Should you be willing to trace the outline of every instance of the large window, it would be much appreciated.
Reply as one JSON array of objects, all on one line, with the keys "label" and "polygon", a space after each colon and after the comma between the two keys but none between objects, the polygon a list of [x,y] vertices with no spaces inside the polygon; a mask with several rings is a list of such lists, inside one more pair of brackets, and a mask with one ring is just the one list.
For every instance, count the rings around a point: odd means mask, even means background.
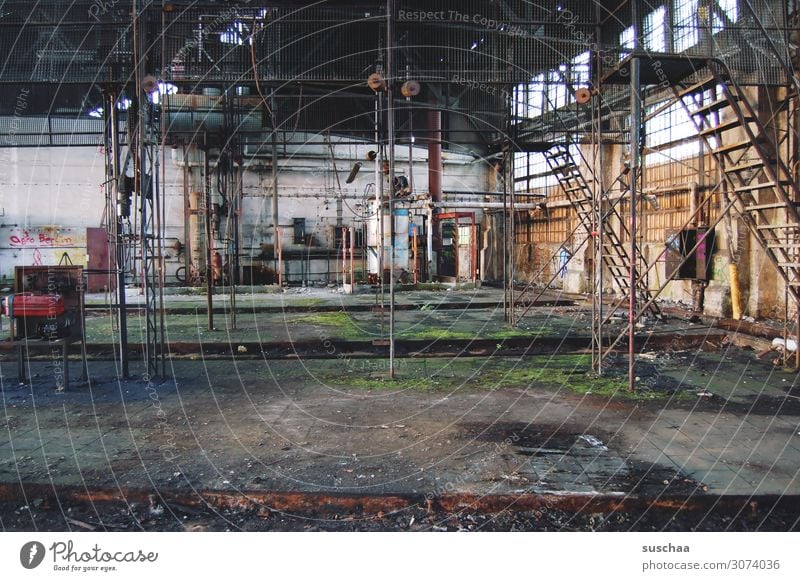
[{"label": "large window", "polygon": [[699,37],[697,17],[698,7],[698,0],[675,0],[673,11],[673,45],[676,52],[682,52],[687,50],[696,45],[699,41]]},{"label": "large window", "polygon": [[[661,4],[646,13],[642,21],[641,42],[644,49],[653,53],[682,52],[693,50],[709,32],[717,33],[737,22],[741,17],[738,0],[668,0],[649,4]],[[587,51],[564,60],[563,64],[534,76],[528,84],[519,86],[516,92],[517,106],[515,110],[518,119],[535,119],[541,117],[544,127],[561,128],[558,110],[574,106],[573,89],[590,84],[590,53]],[[646,150],[653,164],[683,159],[698,154],[698,141],[696,127],[680,105],[676,104],[648,121],[646,129]],[[515,167],[517,179],[515,186],[519,191],[540,190],[557,183],[541,154],[528,153],[517,156]],[[635,28],[631,25],[620,32],[618,39],[621,59],[636,45]],[[656,108],[651,106],[647,114],[652,114]]]},{"label": "large window", "polygon": [[571,83],[576,87],[580,87],[587,86],[590,82],[590,60],[591,56],[589,51],[585,51],[573,59],[571,65]]},{"label": "large window", "polygon": [[653,52],[667,52],[667,37],[666,6],[661,6],[646,16],[644,22],[644,44],[646,49]]},{"label": "large window", "polygon": [[[521,192],[546,193],[547,188],[558,184],[558,180],[551,170],[543,153],[518,153],[515,157],[515,192]],[[573,159],[581,165],[582,161],[578,146],[573,144],[569,146]],[[589,177],[584,171],[584,176],[588,181]]]},{"label": "large window", "polygon": [[[688,158],[698,154],[698,143],[697,128],[680,103],[676,103],[659,113],[647,121],[645,144],[647,148],[645,152],[650,158],[650,162],[655,164]],[[714,89],[705,92],[704,99],[708,101],[713,99]],[[656,111],[661,105],[653,105],[648,108],[648,115]],[[714,137],[709,139],[714,146]]]},{"label": "large window", "polygon": [[713,12],[713,31],[715,34],[721,31],[730,24],[735,23],[738,19],[739,15],[738,10],[738,0],[715,0]]},{"label": "large window", "polygon": [[[635,31],[633,26],[630,26],[622,31],[620,35],[619,41],[621,48],[626,49],[632,50],[635,45]],[[625,51],[624,54],[628,54]]]}]

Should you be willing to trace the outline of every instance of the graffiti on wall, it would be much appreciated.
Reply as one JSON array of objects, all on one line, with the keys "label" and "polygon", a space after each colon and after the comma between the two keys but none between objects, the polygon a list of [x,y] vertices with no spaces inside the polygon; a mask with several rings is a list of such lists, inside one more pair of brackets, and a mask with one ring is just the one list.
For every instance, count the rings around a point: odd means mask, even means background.
[{"label": "graffiti on wall", "polygon": [[54,265],[66,263],[85,266],[86,256],[86,228],[72,228],[53,225],[31,226],[24,227],[9,225],[0,225],[0,249],[2,269],[2,276],[7,277],[12,275],[14,266],[31,265],[37,266],[44,265]]},{"label": "graffiti on wall", "polygon": [[85,229],[81,235],[76,229],[53,226],[35,226],[26,228],[16,227],[2,227],[2,246],[9,248],[68,248],[78,246],[86,246]]}]

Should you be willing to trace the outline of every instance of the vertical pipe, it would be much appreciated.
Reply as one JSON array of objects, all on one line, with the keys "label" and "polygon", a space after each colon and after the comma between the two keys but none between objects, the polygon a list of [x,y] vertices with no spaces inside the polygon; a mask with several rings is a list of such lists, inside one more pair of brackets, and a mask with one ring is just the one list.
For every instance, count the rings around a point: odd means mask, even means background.
[{"label": "vertical pipe", "polygon": [[389,206],[391,247],[390,260],[390,306],[389,329],[389,377],[395,377],[395,343],[394,339],[395,327],[395,222],[395,196],[394,191],[395,165],[394,146],[395,138],[394,115],[394,93],[393,89],[394,77],[394,57],[393,53],[394,47],[394,0],[387,0],[387,128],[388,151],[389,163]]},{"label": "vertical pipe", "polygon": [[226,233],[227,244],[226,244],[228,260],[227,267],[230,303],[230,327],[235,330],[237,326],[236,303],[236,287],[238,276],[238,216],[240,200],[241,183],[240,185],[241,174],[238,167],[234,166],[235,162],[232,157],[229,162],[228,168],[233,178],[233,190],[230,195],[231,203],[228,212],[228,225]]},{"label": "vertical pipe", "polygon": [[413,276],[413,281],[414,285],[418,285],[419,273],[418,246],[417,234],[418,230],[415,224],[412,228],[412,249],[414,257]]},{"label": "vertical pipe", "polygon": [[454,264],[455,264],[454,272],[456,284],[459,280],[460,264],[459,241],[459,216],[456,212],[455,217],[453,231]]},{"label": "vertical pipe", "polygon": [[275,233],[276,241],[276,245],[273,251],[277,253],[277,260],[279,268],[278,273],[278,280],[279,288],[283,287],[282,286],[282,272],[280,268],[282,261],[282,241],[281,228],[278,226]]},{"label": "vertical pipe", "polygon": [[355,229],[352,225],[349,227],[350,247],[349,269],[350,277],[351,293],[355,292],[354,262],[355,246]]},{"label": "vertical pipe", "polygon": [[426,259],[427,269],[426,278],[429,283],[433,281],[432,276],[432,266],[433,244],[433,236],[434,222],[433,217],[434,207],[432,203],[430,203],[427,209],[426,246]]},{"label": "vertical pipe", "polygon": [[[593,219],[595,236],[593,242],[594,277],[593,283],[593,343],[592,347],[593,369],[598,375],[602,375],[603,343],[602,323],[603,319],[603,213],[604,177],[604,149],[602,135],[602,109],[599,97],[602,93],[601,80],[603,76],[601,53],[597,50],[595,61],[595,74],[592,80],[598,96],[592,100],[592,139],[595,145],[595,163],[594,172],[596,193],[594,197]],[[599,46],[603,40],[603,28],[601,24],[603,17],[601,4],[595,3],[595,34]]]},{"label": "vertical pipe", "polygon": [[434,203],[440,203],[442,199],[442,125],[441,110],[434,109],[429,111],[428,116],[429,124],[428,157],[429,169],[428,167],[429,192]]},{"label": "vertical pipe", "polygon": [[[158,342],[157,360],[161,366],[161,376],[166,377],[166,362],[163,339],[166,331],[165,313],[163,307],[163,291],[165,283],[165,277],[163,243],[163,230],[165,222],[164,210],[166,193],[166,150],[163,146],[165,127],[162,123],[162,132],[160,144],[156,145],[155,167],[152,171],[155,182],[152,187],[154,208],[156,218],[155,229],[155,235],[153,241],[156,245],[156,269],[157,293],[156,297],[158,312]],[[157,155],[160,149],[161,155]]]},{"label": "vertical pipe", "polygon": [[[413,153],[414,140],[413,127],[413,107],[411,97],[407,97],[406,100],[409,110],[408,121],[409,128],[408,151],[408,170],[409,174],[408,178],[410,195],[413,195],[414,191],[414,186],[413,163],[414,158]],[[406,80],[409,80],[409,68],[407,64],[406,69]]]},{"label": "vertical pipe", "polygon": [[378,236],[380,245],[378,249],[378,280],[380,299],[381,321],[381,339],[384,335],[385,285],[384,275],[385,263],[385,250],[386,246],[385,235],[384,204],[384,176],[383,169],[384,147],[382,142],[381,127],[381,122],[383,114],[382,97],[379,90],[376,94],[376,115],[375,122],[377,153],[376,158],[377,202],[377,208],[376,217],[378,221]]},{"label": "vertical pipe", "polygon": [[204,131],[204,210],[206,250],[206,263],[205,267],[206,287],[208,330],[214,331],[213,314],[213,284],[212,261],[212,239],[211,216],[211,188],[210,165],[210,155],[208,139],[208,134]]},{"label": "vertical pipe", "polygon": [[505,104],[506,126],[506,133],[509,137],[508,159],[506,163],[505,182],[509,184],[508,189],[510,211],[509,258],[509,278],[508,282],[509,302],[509,322],[511,326],[516,326],[515,313],[514,280],[516,273],[516,227],[514,173],[515,169],[514,147],[516,142],[512,133],[515,129],[512,119],[513,113],[513,89],[505,91],[506,100]]},{"label": "vertical pipe", "polygon": [[[508,182],[504,169],[503,176],[503,217],[502,221],[503,241],[502,253],[503,261],[503,318],[504,322],[509,322],[508,285]],[[504,163],[507,163],[507,155],[504,154]]]},{"label": "vertical pipe", "polygon": [[[273,90],[271,97],[271,116],[272,122],[271,143],[272,155],[271,159],[272,173],[271,178],[273,231],[275,239],[273,253],[279,246],[278,238],[279,234],[278,200],[278,149],[277,130],[275,120],[275,94]],[[282,261],[277,258],[275,268],[278,279],[278,285],[280,289],[283,283],[282,270]]]},{"label": "vertical pipe", "polygon": [[701,216],[696,216],[699,205],[699,187],[698,183],[694,181],[690,183],[690,189],[689,193],[690,197],[690,203],[689,212],[691,216],[695,216],[694,221],[694,225],[696,226],[703,221]]},{"label": "vertical pipe", "polygon": [[183,226],[184,234],[184,265],[185,286],[187,286],[190,280],[191,270],[191,256],[193,244],[191,242],[191,218],[190,187],[190,173],[188,159],[188,146],[182,146],[183,152],[183,185],[184,207],[184,222]]},{"label": "vertical pipe", "polygon": [[642,110],[640,76],[640,57],[634,57],[631,61],[631,167],[630,190],[630,243],[629,298],[629,391],[635,391],[635,319],[636,293],[636,243],[637,227],[636,218],[637,190],[639,186],[641,127],[641,114]]},{"label": "vertical pipe", "polygon": [[475,220],[475,215],[473,212],[472,237],[471,243],[472,259],[471,269],[472,271],[472,280],[473,284],[477,285],[478,280],[477,271],[477,267],[478,253],[477,249],[478,231],[478,226]]},{"label": "vertical pipe", "polygon": [[242,230],[242,217],[244,177],[244,162],[242,158],[239,164],[238,171],[239,176],[237,194],[238,197],[236,215],[235,238],[234,247],[237,278],[236,280],[238,284],[243,284],[243,266],[241,260]]},{"label": "vertical pipe", "polygon": [[[513,141],[510,141],[508,159],[506,166],[506,181],[509,185],[509,223],[510,227],[509,238],[509,278],[508,282],[509,302],[509,325],[516,326],[515,315],[514,280],[516,272],[516,220],[515,211],[514,170],[514,164]],[[510,110],[507,109],[508,121],[509,126],[508,129],[510,134]]]},{"label": "vertical pipe", "polygon": [[342,290],[344,291],[346,286],[347,280],[347,270],[346,253],[346,249],[347,229],[343,227],[340,229],[342,237],[342,270],[341,268],[342,276]]},{"label": "vertical pipe", "polygon": [[[126,286],[125,267],[124,238],[124,226],[123,217],[117,209],[115,224],[115,255],[117,279],[116,283],[117,289],[118,320],[120,337],[119,352],[122,377],[126,379],[130,377],[129,368],[128,339],[127,332]],[[117,97],[115,93],[110,93],[107,105],[110,117],[111,131],[112,167],[115,189],[119,187],[121,172],[119,154],[119,124],[116,103]]]},{"label": "vertical pipe", "polygon": [[433,215],[436,211],[434,204],[442,203],[442,125],[441,110],[433,109],[428,112],[429,135],[428,140],[428,177],[430,201],[432,203],[428,228],[428,282],[433,282],[434,266],[434,239],[438,239],[439,235],[433,230],[438,225],[433,219]]}]

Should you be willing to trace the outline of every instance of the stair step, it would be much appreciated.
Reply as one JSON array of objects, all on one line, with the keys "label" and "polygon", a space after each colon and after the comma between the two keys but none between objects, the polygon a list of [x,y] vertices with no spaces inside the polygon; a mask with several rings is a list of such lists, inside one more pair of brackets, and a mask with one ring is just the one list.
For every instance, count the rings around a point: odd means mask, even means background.
[{"label": "stair step", "polygon": [[753,146],[752,142],[748,140],[724,145],[720,147],[713,150],[712,153],[716,155],[725,154],[746,149],[747,149]]},{"label": "stair step", "polygon": [[682,98],[688,95],[713,88],[717,86],[719,82],[715,77],[711,77],[702,81],[701,81],[683,89],[678,92],[678,96]]},{"label": "stair step", "polygon": [[800,243],[768,243],[767,246],[768,248],[779,249],[785,249],[796,248],[800,249]]},{"label": "stair step", "polygon": [[759,160],[751,160],[734,166],[726,167],[724,170],[725,173],[735,173],[737,172],[760,167],[763,167],[764,165],[763,161]]},{"label": "stair step", "polygon": [[774,203],[762,204],[747,206],[744,208],[749,211],[757,211],[775,209],[782,209],[787,207],[785,203],[779,202]]},{"label": "stair step", "polygon": [[707,104],[700,107],[692,113],[691,112],[692,116],[706,116],[730,106],[731,104],[728,98],[722,98]]},{"label": "stair step", "polygon": [[770,224],[766,225],[758,225],[755,227],[759,230],[777,230],[800,229],[800,226],[796,224]]},{"label": "stair step", "polygon": [[783,268],[800,268],[800,263],[796,262],[784,262],[786,263],[779,262],[778,265]]},{"label": "stair step", "polygon": [[[747,192],[764,189],[770,189],[775,187],[776,183],[772,181],[762,182],[748,185],[744,186],[740,186],[733,189],[735,193],[743,192]],[[784,185],[789,185],[787,184],[781,184]]]},{"label": "stair step", "polygon": [[[741,127],[742,123],[736,118],[726,121],[721,123],[715,126],[702,130],[699,134],[706,137],[716,135],[729,130]],[[753,120],[748,118],[748,122]]]}]

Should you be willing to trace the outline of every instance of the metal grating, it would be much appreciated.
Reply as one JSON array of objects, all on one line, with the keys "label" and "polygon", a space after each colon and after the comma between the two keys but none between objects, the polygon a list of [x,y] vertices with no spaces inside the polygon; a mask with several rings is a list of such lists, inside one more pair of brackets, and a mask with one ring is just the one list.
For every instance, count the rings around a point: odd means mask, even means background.
[{"label": "metal grating", "polygon": [[99,146],[102,142],[104,124],[101,119],[81,118],[70,118],[39,116],[0,116],[0,147],[78,146]]}]

